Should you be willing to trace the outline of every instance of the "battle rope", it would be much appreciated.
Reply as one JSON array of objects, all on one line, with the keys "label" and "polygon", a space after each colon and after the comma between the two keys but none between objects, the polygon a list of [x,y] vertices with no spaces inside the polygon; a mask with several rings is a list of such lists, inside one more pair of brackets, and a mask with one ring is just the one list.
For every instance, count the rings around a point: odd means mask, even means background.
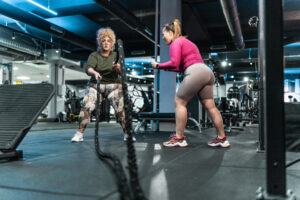
[{"label": "battle rope", "polygon": [[143,192],[139,182],[138,173],[138,168],[136,162],[136,156],[132,138],[133,137],[132,118],[132,103],[130,99],[129,99],[127,83],[126,68],[125,70],[124,51],[123,44],[122,40],[118,39],[117,42],[118,46],[119,60],[121,67],[121,73],[120,73],[124,103],[125,121],[126,121],[125,125],[127,132],[128,136],[127,141],[127,149],[128,155],[127,155],[129,171],[130,179],[130,184],[134,199],[137,200],[142,200],[146,199]]},{"label": "battle rope", "polygon": [[99,159],[105,162],[113,172],[114,172],[116,181],[118,186],[118,190],[120,195],[120,199],[123,200],[131,200],[129,187],[128,186],[127,180],[122,164],[119,159],[118,157],[113,154],[105,153],[101,150],[99,140],[99,129],[100,109],[100,79],[98,79],[97,82],[97,92],[96,111],[96,115],[95,136],[95,147],[96,153]]},{"label": "battle rope", "polygon": [[121,200],[132,200],[130,199],[139,200],[146,200],[138,179],[138,168],[136,162],[136,158],[135,149],[133,143],[132,113],[132,105],[128,95],[127,79],[125,66],[124,59],[124,55],[123,42],[120,40],[117,41],[118,46],[117,57],[120,63],[121,67],[121,73],[120,73],[124,103],[125,121],[125,125],[127,132],[128,136],[127,141],[127,157],[129,170],[130,180],[130,188],[128,185],[127,180],[122,164],[117,156],[113,154],[105,153],[101,150],[99,140],[99,130],[100,108],[100,79],[97,80],[97,90],[96,113],[95,139],[95,147],[96,153],[99,159],[105,162],[110,168],[114,172],[120,195]]}]

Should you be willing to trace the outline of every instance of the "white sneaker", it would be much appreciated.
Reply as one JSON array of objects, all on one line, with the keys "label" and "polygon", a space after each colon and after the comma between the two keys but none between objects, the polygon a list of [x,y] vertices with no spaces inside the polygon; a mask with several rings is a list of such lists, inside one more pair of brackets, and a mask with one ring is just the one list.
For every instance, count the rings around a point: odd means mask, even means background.
[{"label": "white sneaker", "polygon": [[71,138],[71,142],[83,142],[83,133],[82,133],[78,131],[74,134],[74,135],[72,139]]},{"label": "white sneaker", "polygon": [[[129,137],[128,134],[124,134],[124,141],[127,141],[128,137]],[[136,142],[136,139],[133,135],[132,138],[133,142]]]},{"label": "white sneaker", "polygon": [[184,136],[180,138],[177,138],[176,134],[172,134],[170,137],[170,140],[165,142],[163,142],[163,146],[168,147],[187,147],[188,145],[188,143],[187,143],[185,138],[187,137]]}]

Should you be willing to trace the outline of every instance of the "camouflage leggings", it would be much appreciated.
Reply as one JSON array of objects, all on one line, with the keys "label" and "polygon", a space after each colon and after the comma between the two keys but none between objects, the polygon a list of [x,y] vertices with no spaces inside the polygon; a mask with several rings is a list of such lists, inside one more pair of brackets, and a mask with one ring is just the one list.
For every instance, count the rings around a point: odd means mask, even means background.
[{"label": "camouflage leggings", "polygon": [[[101,84],[100,87],[100,102],[105,98],[107,98],[112,106],[113,106],[115,112],[118,119],[121,120],[121,125],[124,133],[126,133],[125,122],[125,113],[123,109],[123,99],[122,88],[121,84]],[[96,85],[97,84],[89,83],[89,86],[87,87],[85,96],[83,100],[84,104],[79,115],[79,120],[78,118],[79,125],[78,130],[83,133],[89,122],[90,122],[91,114],[96,107],[97,94]]]}]

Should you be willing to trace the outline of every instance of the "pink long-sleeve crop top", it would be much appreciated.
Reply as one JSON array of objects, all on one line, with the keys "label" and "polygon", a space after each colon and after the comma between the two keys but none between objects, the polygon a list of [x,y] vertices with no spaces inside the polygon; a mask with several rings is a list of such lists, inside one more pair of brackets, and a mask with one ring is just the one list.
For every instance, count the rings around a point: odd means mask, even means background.
[{"label": "pink long-sleeve crop top", "polygon": [[178,72],[182,72],[189,66],[193,64],[200,63],[204,63],[200,53],[196,45],[192,42],[184,37],[179,37],[172,42],[170,46],[170,61],[162,63],[159,64],[158,67],[165,70]]}]

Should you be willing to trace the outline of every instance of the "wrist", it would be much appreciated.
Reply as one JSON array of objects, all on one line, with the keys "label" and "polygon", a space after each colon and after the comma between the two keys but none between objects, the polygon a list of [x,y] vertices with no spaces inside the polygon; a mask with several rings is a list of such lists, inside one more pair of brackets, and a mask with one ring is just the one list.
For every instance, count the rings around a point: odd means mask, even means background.
[{"label": "wrist", "polygon": [[159,68],[159,64],[157,62],[156,67],[157,68]]}]

